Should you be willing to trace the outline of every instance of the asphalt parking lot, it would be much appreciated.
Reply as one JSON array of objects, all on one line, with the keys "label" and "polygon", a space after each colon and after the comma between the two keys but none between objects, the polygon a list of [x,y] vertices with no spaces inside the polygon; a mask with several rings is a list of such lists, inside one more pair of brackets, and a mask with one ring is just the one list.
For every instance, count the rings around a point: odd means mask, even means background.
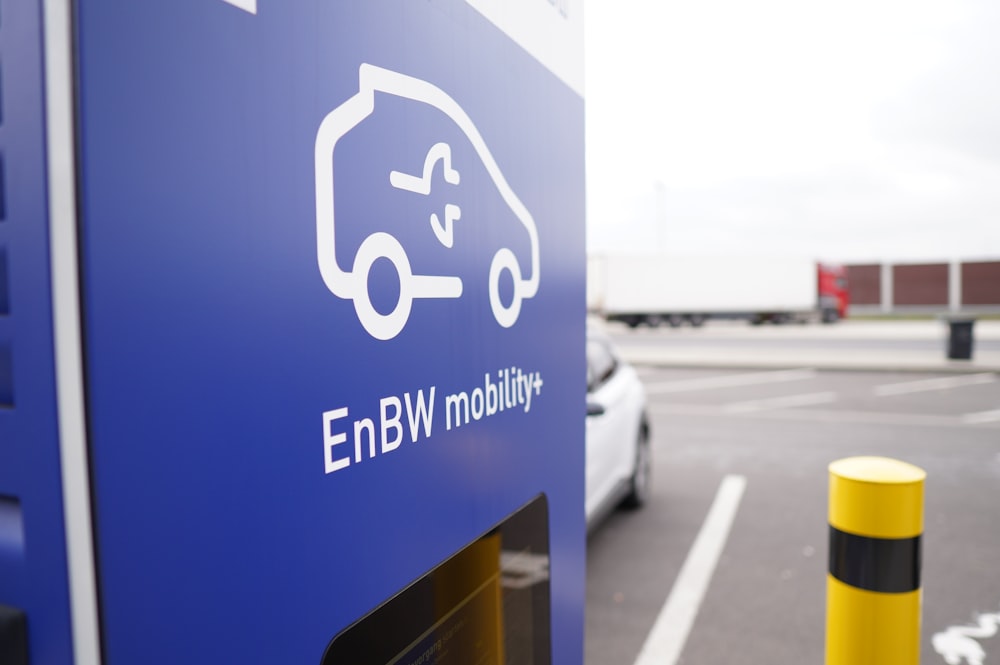
[{"label": "asphalt parking lot", "polygon": [[[1000,663],[1000,635],[960,629],[1000,609],[1000,375],[991,371],[937,372],[827,371],[806,367],[715,368],[644,366],[639,368],[649,394],[655,460],[653,501],[639,512],[616,512],[589,536],[588,553],[585,665],[635,663],[664,606],[692,614],[690,631],[669,630],[677,654],[676,663],[737,663],[783,665],[823,662],[827,549],[827,464],[854,455],[885,455],[915,464],[927,470],[923,572],[922,663],[947,662],[932,644],[934,635],[952,628],[963,635],[966,657],[955,664]],[[704,588],[677,587],[690,552],[725,478],[746,479],[728,527],[720,537],[718,563],[709,571]]]}]

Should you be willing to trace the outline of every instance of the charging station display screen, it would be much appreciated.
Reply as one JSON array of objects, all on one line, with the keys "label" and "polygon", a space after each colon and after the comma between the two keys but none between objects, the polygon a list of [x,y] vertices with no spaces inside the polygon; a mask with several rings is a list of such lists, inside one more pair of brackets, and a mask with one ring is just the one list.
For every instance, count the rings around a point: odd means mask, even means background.
[{"label": "charging station display screen", "polygon": [[321,665],[497,665],[516,663],[527,665],[547,665],[551,662],[548,521],[546,496],[540,495],[334,638],[327,649]]}]

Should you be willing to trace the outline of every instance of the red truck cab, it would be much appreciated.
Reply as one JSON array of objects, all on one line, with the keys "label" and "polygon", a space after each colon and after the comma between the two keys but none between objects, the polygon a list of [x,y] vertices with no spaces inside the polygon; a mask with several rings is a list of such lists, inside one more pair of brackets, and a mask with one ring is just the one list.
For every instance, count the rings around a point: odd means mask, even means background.
[{"label": "red truck cab", "polygon": [[849,304],[849,298],[847,274],[846,268],[842,265],[826,263],[818,263],[818,302],[821,318],[824,323],[833,323],[847,316]]}]

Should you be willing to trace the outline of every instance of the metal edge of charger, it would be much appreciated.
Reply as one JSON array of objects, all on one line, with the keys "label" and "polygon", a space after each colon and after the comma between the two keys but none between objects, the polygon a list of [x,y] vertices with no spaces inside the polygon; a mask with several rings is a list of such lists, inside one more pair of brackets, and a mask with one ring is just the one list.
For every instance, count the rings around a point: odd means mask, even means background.
[{"label": "metal edge of charger", "polygon": [[47,181],[50,255],[59,445],[68,570],[72,640],[75,665],[101,665],[94,543],[92,524],[90,481],[85,415],[77,222],[74,71],[73,60],[73,10],[71,0],[42,0]]}]

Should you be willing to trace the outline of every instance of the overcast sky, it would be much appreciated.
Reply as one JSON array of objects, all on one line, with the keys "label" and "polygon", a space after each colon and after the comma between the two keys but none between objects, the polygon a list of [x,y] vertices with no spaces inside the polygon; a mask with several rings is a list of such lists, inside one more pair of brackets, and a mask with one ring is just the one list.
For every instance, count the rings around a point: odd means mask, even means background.
[{"label": "overcast sky", "polygon": [[1000,258],[1000,2],[993,0],[585,0],[588,200],[588,250],[663,248],[664,252],[793,254],[840,261]]}]

